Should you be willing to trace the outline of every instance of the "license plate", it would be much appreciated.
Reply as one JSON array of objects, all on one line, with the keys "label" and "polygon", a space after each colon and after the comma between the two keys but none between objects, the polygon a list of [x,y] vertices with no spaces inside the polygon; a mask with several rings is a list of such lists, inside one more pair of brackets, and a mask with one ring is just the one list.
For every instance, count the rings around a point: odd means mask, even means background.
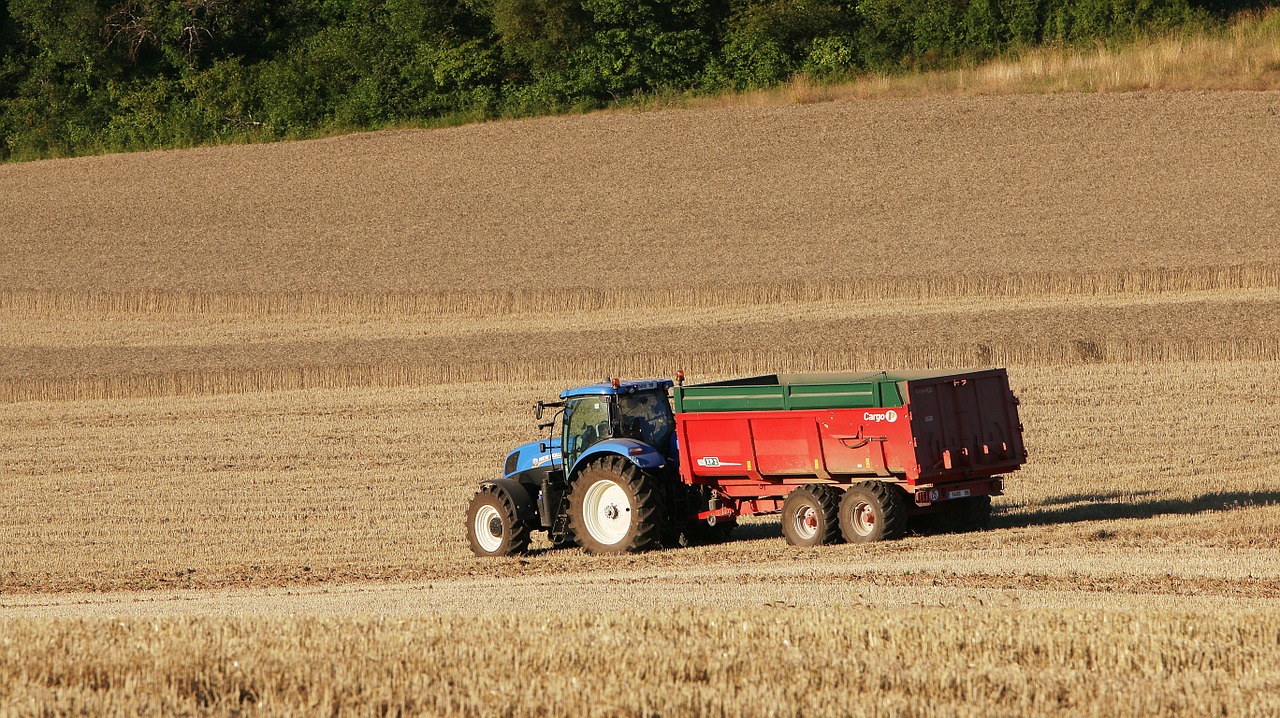
[{"label": "license plate", "polygon": [[968,497],[970,496],[970,489],[961,489],[957,490],[947,491],[947,499],[954,499]]}]

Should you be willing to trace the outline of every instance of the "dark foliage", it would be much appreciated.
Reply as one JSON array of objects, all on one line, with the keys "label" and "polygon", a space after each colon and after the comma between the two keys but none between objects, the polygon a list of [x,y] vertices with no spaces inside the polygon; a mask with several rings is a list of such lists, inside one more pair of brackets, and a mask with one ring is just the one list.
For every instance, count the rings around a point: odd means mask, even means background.
[{"label": "dark foliage", "polygon": [[932,69],[972,62],[1022,46],[1125,40],[1143,33],[1213,24],[1245,5],[1217,0],[10,0],[0,3],[0,158],[23,159],[110,151],[309,136],[329,131],[403,124],[438,123],[596,107],[654,93],[767,87],[799,73],[834,78],[869,71]]}]

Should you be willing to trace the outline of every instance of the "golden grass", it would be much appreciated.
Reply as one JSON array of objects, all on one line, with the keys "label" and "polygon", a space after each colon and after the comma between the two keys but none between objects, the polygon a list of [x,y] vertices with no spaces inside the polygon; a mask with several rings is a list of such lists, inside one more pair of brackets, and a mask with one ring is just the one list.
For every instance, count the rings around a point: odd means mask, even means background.
[{"label": "golden grass", "polygon": [[1280,10],[1272,8],[1262,13],[1242,13],[1223,29],[1153,37],[1118,46],[1028,48],[974,67],[944,71],[864,76],[848,82],[829,84],[801,76],[779,87],[747,92],[685,99],[679,104],[696,108],[798,104],[871,99],[1079,92],[1280,90]]},{"label": "golden grass", "polygon": [[1137,295],[1280,288],[1280,265],[1272,263],[1112,269],[1104,271],[1046,271],[999,274],[962,273],[939,276],[905,276],[890,282],[859,277],[776,280],[768,278],[729,286],[694,284],[684,287],[643,286],[561,287],[554,286],[477,292],[458,290],[403,294],[383,292],[348,293],[292,292],[217,293],[152,290],[117,291],[17,290],[0,288],[0,312],[15,318],[40,317],[86,319],[104,315],[134,315],[155,316],[172,315],[303,318],[354,315],[380,319],[408,316],[487,318],[554,313],[564,316],[584,312],[669,309],[682,311],[712,307],[900,299],[1002,298]]},{"label": "golden grass", "polygon": [[[1272,319],[1280,309],[1280,269],[1268,264],[1079,273],[1041,273],[909,280],[897,283],[781,282],[715,292],[711,286],[684,292],[658,288],[635,293],[568,291],[549,296],[511,291],[486,314],[484,295],[195,294],[172,292],[107,293],[36,291],[0,292],[0,316],[7,317],[8,334],[0,338],[0,402],[220,394],[316,388],[387,387],[479,381],[592,380],[605,375],[671,375],[680,367],[712,376],[781,370],[1064,364],[1105,361],[1130,362],[1280,359],[1280,330]],[[645,340],[637,350],[632,339],[642,333]]]},{"label": "golden grass", "polygon": [[784,607],[742,609],[706,615],[671,609],[642,612],[423,617],[404,619],[309,617],[131,620],[0,620],[0,689],[7,697],[0,713],[218,715],[267,714],[534,716],[848,715],[853,702],[869,715],[948,716],[1062,715],[1264,715],[1280,711],[1280,682],[1273,668],[1280,657],[1280,623],[1275,614],[1228,611],[1100,611],[991,608],[912,611],[846,606],[815,611]]}]

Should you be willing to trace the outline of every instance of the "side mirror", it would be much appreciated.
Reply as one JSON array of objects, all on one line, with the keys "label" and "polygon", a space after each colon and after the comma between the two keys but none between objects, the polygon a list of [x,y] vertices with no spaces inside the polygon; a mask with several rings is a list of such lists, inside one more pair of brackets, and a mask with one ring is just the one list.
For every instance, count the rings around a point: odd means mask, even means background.
[{"label": "side mirror", "polygon": [[539,420],[542,418],[544,410],[544,404],[542,401],[538,401],[534,406],[535,419]]},{"label": "side mirror", "polygon": [[539,442],[539,453],[547,453],[549,450],[548,446],[546,442]]}]

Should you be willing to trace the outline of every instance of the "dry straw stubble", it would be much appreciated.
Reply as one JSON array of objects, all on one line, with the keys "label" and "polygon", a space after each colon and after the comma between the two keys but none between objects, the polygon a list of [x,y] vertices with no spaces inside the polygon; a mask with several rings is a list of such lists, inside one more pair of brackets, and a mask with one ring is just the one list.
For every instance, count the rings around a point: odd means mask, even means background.
[{"label": "dry straw stubble", "polygon": [[1002,608],[905,611],[900,608],[841,607],[820,611],[773,608],[742,609],[707,616],[667,610],[613,614],[424,617],[405,620],[319,617],[140,620],[1,621],[0,682],[8,699],[0,714],[37,708],[74,714],[125,713],[238,715],[248,711],[278,714],[323,712],[355,715],[526,716],[591,715],[848,715],[851,695],[871,715],[955,716],[1042,715],[1266,714],[1280,710],[1280,683],[1272,667],[1280,657],[1280,626],[1274,616],[1220,612],[1033,610]]}]

